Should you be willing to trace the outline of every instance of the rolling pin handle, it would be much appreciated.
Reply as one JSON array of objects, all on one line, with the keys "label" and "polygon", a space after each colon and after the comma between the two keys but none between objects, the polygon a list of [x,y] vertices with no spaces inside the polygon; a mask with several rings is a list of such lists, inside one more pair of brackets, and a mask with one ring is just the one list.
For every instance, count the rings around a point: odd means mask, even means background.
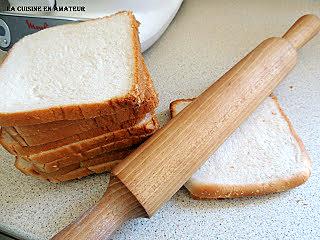
[{"label": "rolling pin handle", "polygon": [[87,211],[83,215],[52,238],[52,240],[103,240],[110,238],[115,230],[119,228],[123,223],[131,219],[146,216],[146,213],[144,209],[137,200],[125,186],[121,182],[117,177],[111,176],[109,186],[106,192],[97,205]]},{"label": "rolling pin handle", "polygon": [[315,15],[309,14],[303,16],[296,21],[293,25],[283,36],[283,38],[289,41],[297,50],[301,48],[303,46],[317,34],[320,30],[320,18]]}]

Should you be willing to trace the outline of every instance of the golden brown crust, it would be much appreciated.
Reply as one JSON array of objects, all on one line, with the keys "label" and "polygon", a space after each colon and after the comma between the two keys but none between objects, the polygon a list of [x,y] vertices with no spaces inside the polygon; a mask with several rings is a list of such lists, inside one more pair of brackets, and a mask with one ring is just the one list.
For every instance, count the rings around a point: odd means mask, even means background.
[{"label": "golden brown crust", "polygon": [[[6,150],[15,155],[18,154],[26,156],[39,153],[40,152],[45,151],[56,148],[82,140],[83,140],[83,138],[90,138],[98,136],[96,134],[95,136],[95,131],[92,132],[84,135],[81,139],[81,136],[76,135],[60,140],[41,145],[33,146],[23,146],[19,144],[15,144],[16,142],[12,137],[12,136],[2,129],[0,137],[0,142],[6,149]],[[157,104],[157,100],[155,101],[151,100],[150,103],[145,105],[145,108],[142,108],[141,111],[145,111],[150,109],[150,108],[154,109]],[[153,93],[154,99],[157,99],[156,94],[153,89]],[[113,131],[114,129],[110,130]]]},{"label": "golden brown crust", "polygon": [[[16,168],[25,174],[38,178],[42,180],[45,180],[53,182],[62,182],[81,178],[92,174],[105,172],[108,171],[123,159],[125,155],[120,154],[112,156],[106,156],[104,160],[103,155],[92,159],[92,163],[85,166],[81,166],[79,162],[65,167],[54,172],[48,173],[42,172],[38,170],[31,164],[20,158],[16,158],[15,164]],[[99,163],[95,165],[95,161]]]},{"label": "golden brown crust", "polygon": [[114,166],[118,164],[118,163],[122,161],[121,160],[117,160],[115,161],[104,163],[103,163],[96,165],[88,167],[89,170],[95,173],[110,172]]},{"label": "golden brown crust", "polygon": [[[129,147],[124,145],[123,148],[121,148],[114,150],[102,153],[98,155],[93,156],[89,158],[76,158],[69,160],[71,161],[65,160],[61,160],[50,162],[44,164],[40,164],[34,161],[30,162],[37,171],[44,173],[52,173],[57,172],[68,167],[68,166],[76,164],[80,164],[79,167],[86,167],[96,165],[102,163],[125,158],[128,155],[133,151],[135,146],[134,145],[130,145]],[[58,175],[60,174],[59,172]]]},{"label": "golden brown crust", "polygon": [[[157,129],[159,125],[155,116],[152,117],[151,121],[145,124],[140,128],[131,128],[131,123],[125,130],[115,132],[119,128],[108,125],[111,122],[117,123],[136,118],[154,110],[158,104],[158,99],[149,73],[140,52],[140,46],[138,38],[138,34],[137,29],[133,33],[132,39],[134,43],[135,78],[143,79],[143,84],[133,86],[127,99],[131,99],[135,97],[139,94],[140,100],[136,107],[132,107],[126,102],[116,101],[111,103],[111,108],[115,111],[112,115],[107,113],[101,104],[97,104],[88,110],[73,106],[60,109],[61,113],[49,109],[51,115],[53,115],[59,119],[59,114],[63,114],[64,119],[72,119],[80,115],[84,118],[94,110],[99,114],[95,119],[95,124],[100,125],[104,124],[108,126],[108,130],[113,133],[111,138],[104,136],[103,141],[89,143],[91,139],[87,139],[95,133],[87,133],[85,143],[81,143],[78,147],[71,148],[66,151],[57,152],[53,149],[54,155],[47,155],[40,152],[63,146],[70,143],[79,141],[79,136],[68,140],[64,139],[58,143],[49,143],[36,146],[29,146],[27,145],[37,143],[25,137],[30,136],[35,136],[40,133],[45,137],[52,129],[55,130],[60,128],[69,129],[70,125],[83,120],[77,120],[73,121],[65,120],[47,123],[47,127],[41,126],[30,126],[30,122],[28,122],[29,126],[10,128],[5,131],[1,131],[0,142],[13,154],[20,154],[30,156],[25,158],[21,157],[17,158],[17,167],[27,174],[46,180],[53,182],[58,182],[70,180],[83,177],[95,173],[99,173],[111,170],[111,168],[132,151],[134,146],[145,140]],[[131,13],[127,13],[131,15],[132,27],[137,28],[137,23]],[[26,146],[17,146],[17,140]],[[18,130],[24,129],[26,134],[21,134]],[[37,134],[33,134],[35,128],[38,129]],[[90,132],[96,132],[96,131],[89,127]],[[121,129],[127,126],[122,124]],[[43,120],[36,118],[36,121]],[[11,130],[11,135],[7,133]],[[38,139],[34,141],[44,141]],[[74,154],[72,156],[65,153]],[[107,120],[106,114],[110,120]]]},{"label": "golden brown crust", "polygon": [[48,181],[56,183],[68,181],[76,179],[80,179],[87,176],[98,173],[108,172],[111,171],[112,168],[120,162],[122,161],[120,160],[113,160],[115,161],[100,164],[98,165],[92,166],[85,168],[80,168],[73,171],[69,172],[66,174],[54,177],[47,178]]},{"label": "golden brown crust", "polygon": [[71,155],[76,155],[80,152],[84,152],[111,143],[113,143],[127,139],[132,139],[130,138],[135,137],[153,134],[158,128],[158,124],[153,121],[157,120],[153,117],[150,121],[145,124],[140,126],[127,129],[120,130],[116,132],[102,135],[94,138],[83,140],[83,141],[61,147],[57,149],[53,149],[53,151],[41,152],[41,153],[28,156],[29,159],[40,162],[46,161],[52,161],[66,157],[73,156]]},{"label": "golden brown crust", "polygon": [[[130,122],[126,122],[123,124],[116,124],[110,125],[106,122],[104,126],[99,125],[99,127],[89,128],[73,125],[68,127],[65,131],[60,131],[62,130],[48,132],[30,136],[23,136],[16,132],[11,129],[4,127],[3,130],[8,132],[15,141],[22,146],[28,147],[40,145],[50,144],[55,142],[59,145],[60,140],[66,143],[66,139],[71,139],[69,140],[75,139],[78,141],[85,139],[95,137],[104,134],[119,131],[126,126],[132,127],[136,127],[137,123],[135,119],[134,121]],[[145,117],[145,113],[142,117],[138,116],[138,120],[142,121]]]},{"label": "golden brown crust", "polygon": [[140,44],[138,34],[138,27],[139,25],[132,13],[133,12],[121,12],[117,14],[127,14],[130,18],[132,30],[132,41],[134,56],[134,77],[132,86],[130,90],[126,95],[118,97],[99,103],[52,107],[47,109],[42,109],[23,112],[11,113],[0,113],[0,126],[14,126],[38,124],[63,120],[71,120],[93,118],[99,116],[115,114],[124,108],[128,110],[138,108],[143,100],[143,93],[142,89],[144,84],[141,84],[139,74]]},{"label": "golden brown crust", "polygon": [[16,155],[16,151],[14,149],[11,145],[11,142],[15,141],[14,140],[10,135],[3,130],[3,128],[0,128],[0,143],[4,149],[10,153],[10,154],[15,155]]},{"label": "golden brown crust", "polygon": [[201,200],[208,199],[215,199],[234,198],[250,196],[257,196],[281,192],[294,188],[306,182],[310,175],[310,171],[306,171],[287,179],[278,180],[271,182],[267,184],[260,184],[238,185],[218,185],[212,184],[208,185],[202,184],[193,184],[187,188],[191,194],[192,198]]},{"label": "golden brown crust", "polygon": [[[66,161],[63,161],[64,164],[60,166],[62,168],[54,168],[55,171],[45,172],[38,168],[34,163],[27,161],[19,156],[16,160],[16,167],[21,171],[26,174],[40,179],[49,181],[54,182],[61,182],[75,179],[79,179],[86,176],[96,173],[101,173],[106,171],[110,171],[112,167],[113,167],[117,164],[135,149],[132,144],[128,144],[127,148],[120,150],[121,148],[117,143],[114,151],[97,155],[97,153],[91,158],[80,161],[74,162],[68,162],[69,165],[65,165]],[[148,137],[147,135],[144,140]]]},{"label": "golden brown crust", "polygon": [[[122,129],[115,132],[107,133],[96,136],[93,131],[93,137],[73,142],[69,144],[64,145],[57,148],[50,149],[34,154],[27,155],[22,152],[23,149],[29,149],[34,147],[24,147],[20,145],[13,139],[4,131],[1,134],[2,138],[1,143],[11,154],[23,156],[27,159],[31,161],[36,161],[42,163],[53,161],[60,159],[66,159],[72,156],[77,158],[84,157],[82,153],[88,151],[93,152],[93,149],[100,148],[107,144],[113,144],[112,148],[115,148],[117,142],[126,140],[127,141],[132,140],[140,136],[149,135],[153,133],[158,129],[159,125],[155,115],[153,113],[148,121],[143,124],[139,125],[126,129]],[[87,134],[86,137],[90,137]]]},{"label": "golden brown crust", "polygon": [[14,164],[16,168],[26,175],[30,175],[37,176],[38,174],[33,168],[31,163],[25,162],[20,161],[18,158],[16,158],[15,163],[16,164]]},{"label": "golden brown crust", "polygon": [[[303,155],[303,158],[308,165],[308,166],[311,172],[311,163],[312,163],[310,158],[300,137],[298,135],[294,129],[292,124],[290,120],[286,114],[284,112],[276,96],[275,95],[271,95],[272,98],[276,104],[277,108],[278,108],[281,115],[286,121],[290,130],[291,133],[297,142],[301,151]],[[310,176],[310,173],[309,174]]]},{"label": "golden brown crust", "polygon": [[[293,128],[291,122],[282,109],[276,97],[271,96],[280,112],[282,117],[286,120],[291,133],[297,142],[301,151],[303,161],[306,163],[307,167],[304,171],[300,173],[289,178],[278,180],[273,181],[268,183],[258,184],[237,185],[215,184],[210,184],[196,183],[194,180],[191,184],[190,182],[185,185],[192,197],[192,198],[197,199],[205,200],[206,199],[214,199],[233,198],[249,196],[255,196],[268,194],[273,193],[281,192],[298,186],[306,182],[310,175],[311,171],[311,161],[301,140]],[[175,116],[177,114],[176,109],[177,104],[184,102],[190,102],[194,99],[180,99],[175,101],[170,104],[170,108],[171,116]]]},{"label": "golden brown crust", "polygon": [[88,168],[80,168],[73,171],[69,172],[64,175],[58,176],[51,178],[48,179],[49,181],[54,182],[62,182],[71,180],[76,179],[80,179],[86,176],[93,174]]},{"label": "golden brown crust", "polygon": [[45,132],[39,132],[35,135],[23,135],[18,132],[14,127],[3,127],[4,131],[11,135],[12,138],[22,146],[33,146],[56,143],[60,140],[65,143],[69,141],[73,141],[72,139],[78,140],[103,134],[104,133],[112,132],[133,126],[142,120],[146,115],[145,111],[152,111],[156,107],[157,101],[155,97],[151,96],[144,104],[136,114],[137,118],[133,119],[123,122],[114,122],[108,121],[108,118],[104,119],[101,117],[98,118],[82,125],[78,125],[74,124],[54,130]]},{"label": "golden brown crust", "polygon": [[35,165],[37,169],[47,173],[51,172],[56,171],[69,165],[80,162],[85,162],[91,159],[101,155],[106,155],[111,153],[117,151],[125,149],[129,147],[133,147],[138,145],[145,141],[151,135],[144,135],[142,136],[138,136],[111,143],[106,144],[90,150],[81,152],[77,154],[71,155],[66,157],[51,161],[47,161],[46,159],[42,159],[42,161],[37,161],[29,159],[25,157],[20,157],[30,162]]}]

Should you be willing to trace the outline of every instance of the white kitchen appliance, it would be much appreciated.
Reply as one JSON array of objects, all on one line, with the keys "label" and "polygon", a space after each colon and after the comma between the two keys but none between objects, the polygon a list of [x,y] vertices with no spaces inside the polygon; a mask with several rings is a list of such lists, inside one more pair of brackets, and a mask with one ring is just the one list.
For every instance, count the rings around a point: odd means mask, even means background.
[{"label": "white kitchen appliance", "polygon": [[[71,1],[65,0],[8,0],[10,5],[15,7],[13,11],[7,11],[5,17],[1,18],[1,12],[0,15],[0,47],[11,47],[10,42],[13,43],[25,35],[33,33],[23,29],[24,25],[27,29],[26,21],[27,19],[22,17],[34,17],[33,20],[37,22],[38,26],[47,26],[62,24],[70,20],[80,20],[105,16],[123,10],[129,10],[133,11],[137,19],[141,24],[139,29],[140,35],[140,39],[143,52],[151,46],[157,41],[169,25],[180,7],[183,0],[172,0],[168,1],[152,0],[144,1],[146,0],[75,0]],[[21,6],[47,6],[52,8],[62,6],[79,6],[84,7],[85,11],[59,11],[55,10],[49,11],[29,11],[29,9],[23,9]],[[15,23],[20,22],[22,26],[12,25],[13,19],[14,18]],[[12,31],[20,31],[20,33],[14,32]],[[58,22],[54,21],[58,18]],[[12,23],[10,26],[8,22]],[[20,10],[17,9],[20,6]],[[42,20],[46,22],[41,22]],[[48,22],[52,23],[51,25]]]}]

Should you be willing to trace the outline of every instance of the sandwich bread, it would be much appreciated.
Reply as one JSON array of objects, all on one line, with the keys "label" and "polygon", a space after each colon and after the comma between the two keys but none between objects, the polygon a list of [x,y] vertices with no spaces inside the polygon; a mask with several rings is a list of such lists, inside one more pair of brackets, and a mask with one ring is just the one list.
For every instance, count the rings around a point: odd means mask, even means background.
[{"label": "sandwich bread", "polygon": [[91,118],[104,115],[114,114],[119,110],[133,111],[143,101],[144,85],[139,76],[142,72],[139,58],[141,53],[138,32],[138,23],[131,12],[121,12],[112,16],[103,18],[52,27],[27,36],[22,39],[14,45],[0,67],[0,87],[2,91],[0,98],[0,125],[4,126],[36,124],[62,120],[71,120],[85,118]]},{"label": "sandwich bread", "polygon": [[[231,198],[260,195],[284,191],[302,184],[309,178],[311,169],[311,163],[303,144],[301,140],[294,130],[288,118],[284,113],[275,96],[267,98],[249,118],[232,134],[191,178],[185,185],[193,197],[199,199],[222,198]],[[171,103],[170,108],[172,117],[174,117],[193,101],[193,99],[181,99]]]}]

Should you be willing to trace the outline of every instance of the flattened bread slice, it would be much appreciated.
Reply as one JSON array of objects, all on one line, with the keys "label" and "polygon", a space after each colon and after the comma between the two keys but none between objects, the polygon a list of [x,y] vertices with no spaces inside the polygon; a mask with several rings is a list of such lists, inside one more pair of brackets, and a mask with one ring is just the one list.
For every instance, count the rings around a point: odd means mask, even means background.
[{"label": "flattened bread slice", "polygon": [[[276,97],[268,97],[248,119],[230,136],[208,160],[190,179],[185,185],[193,197],[199,199],[222,198],[233,198],[245,196],[252,196],[284,191],[304,183],[309,177],[311,169],[311,162],[307,154],[302,142],[294,130],[289,120],[280,107]],[[176,115],[192,102],[192,98],[173,101],[170,106],[172,117]]]},{"label": "flattened bread slice", "polygon": [[0,87],[2,91],[0,98],[0,125],[5,126],[37,124],[62,120],[71,120],[97,117],[97,116],[113,114],[122,109],[134,109],[140,105],[143,99],[143,89],[144,85],[139,77],[140,72],[139,57],[141,53],[138,32],[138,23],[131,12],[121,12],[112,16],[88,21],[57,26],[40,31],[25,37],[15,44],[0,67]]}]

